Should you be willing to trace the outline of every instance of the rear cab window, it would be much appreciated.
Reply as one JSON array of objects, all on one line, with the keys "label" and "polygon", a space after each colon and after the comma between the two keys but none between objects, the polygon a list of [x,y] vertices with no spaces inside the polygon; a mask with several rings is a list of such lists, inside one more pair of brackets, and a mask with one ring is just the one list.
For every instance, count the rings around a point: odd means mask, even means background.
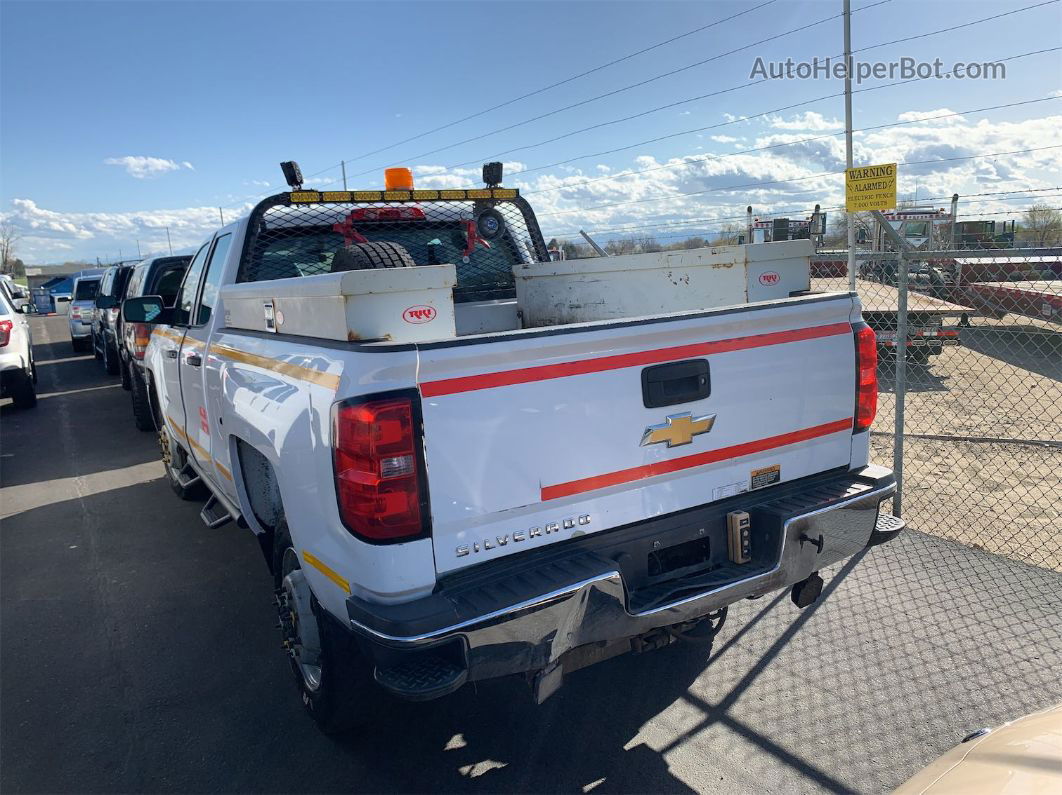
[{"label": "rear cab window", "polygon": [[73,300],[80,301],[94,300],[98,292],[100,282],[99,278],[89,280],[78,280],[75,289]]}]

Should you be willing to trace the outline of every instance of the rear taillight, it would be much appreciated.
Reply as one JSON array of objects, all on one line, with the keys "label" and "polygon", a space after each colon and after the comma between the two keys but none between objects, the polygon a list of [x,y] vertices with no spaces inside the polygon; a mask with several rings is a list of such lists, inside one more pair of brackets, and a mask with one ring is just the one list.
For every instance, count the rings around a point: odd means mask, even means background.
[{"label": "rear taillight", "polygon": [[873,329],[866,325],[862,325],[855,330],[856,358],[856,384],[857,390],[854,432],[860,432],[869,429],[876,415],[877,401],[877,352],[876,335]]},{"label": "rear taillight", "polygon": [[10,341],[10,337],[13,326],[13,322],[10,320],[0,320],[0,347],[5,347]]},{"label": "rear taillight", "polygon": [[112,324],[116,320],[119,314],[120,310],[118,307],[113,307],[107,309],[109,320]]},{"label": "rear taillight", "polygon": [[70,316],[74,319],[81,320],[81,308],[75,306],[70,309]]},{"label": "rear taillight", "polygon": [[426,534],[428,529],[428,510],[420,444],[419,417],[412,393],[378,396],[366,401],[336,404],[333,417],[333,446],[334,470],[340,516],[348,530],[365,540],[375,543],[407,540]]},{"label": "rear taillight", "polygon": [[135,323],[133,326],[133,337],[134,339],[133,352],[134,357],[139,360],[143,360],[148,345],[150,341],[152,327],[148,324],[142,323]]}]

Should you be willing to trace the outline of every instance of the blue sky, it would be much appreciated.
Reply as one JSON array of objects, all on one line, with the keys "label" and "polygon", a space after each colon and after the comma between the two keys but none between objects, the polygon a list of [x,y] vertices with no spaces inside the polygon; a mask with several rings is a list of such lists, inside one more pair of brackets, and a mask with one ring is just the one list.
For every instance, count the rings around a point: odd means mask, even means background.
[{"label": "blue sky", "polygon": [[[740,119],[841,91],[837,80],[774,80],[749,86],[753,62],[833,56],[842,50],[839,18],[760,44],[754,43],[839,13],[841,0],[755,2],[440,2],[422,3],[212,2],[1,2],[0,53],[0,212],[23,232],[18,253],[28,262],[110,259],[122,252],[160,250],[168,225],[177,248],[190,247],[210,231],[221,205],[229,219],[281,185],[278,161],[294,158],[322,184],[340,177],[338,161],[347,159],[351,187],[378,187],[387,164],[414,165],[420,185],[473,184],[479,169],[468,165],[504,153],[510,184],[518,184],[538,208],[546,235],[578,229],[643,229],[685,218],[729,218],[750,202],[765,213],[839,201],[839,177],[807,178],[843,166],[843,136],[763,150],[769,146],[838,132],[844,104],[838,96],[747,121]],[[931,160],[1062,144],[1062,99],[857,134],[857,162]],[[855,127],[859,128],[1052,96],[1062,87],[1062,51],[1008,61],[1006,80],[928,80],[854,95]],[[1062,45],[1062,3],[1055,2],[990,22],[856,54],[864,60],[942,59],[946,71],[957,61],[989,61]],[[1024,155],[901,168],[900,193],[929,196],[1037,189],[1054,206],[1062,206],[1062,165],[1062,148]],[[853,16],[853,47],[857,49],[1042,3],[890,0]],[[743,12],[735,18],[506,107],[371,156],[371,152],[675,36]],[[736,90],[510,153],[577,129],[731,87]],[[552,116],[544,113],[752,44],[750,48]],[[540,166],[717,123],[724,125],[546,169]],[[1001,212],[1032,203],[1031,195],[1012,201],[983,197],[968,212]],[[764,190],[718,188],[800,177]],[[459,145],[452,144],[527,120],[513,129]],[[652,201],[587,211],[633,198]],[[894,81],[870,79],[861,89]],[[852,0],[856,10],[877,0]]]}]

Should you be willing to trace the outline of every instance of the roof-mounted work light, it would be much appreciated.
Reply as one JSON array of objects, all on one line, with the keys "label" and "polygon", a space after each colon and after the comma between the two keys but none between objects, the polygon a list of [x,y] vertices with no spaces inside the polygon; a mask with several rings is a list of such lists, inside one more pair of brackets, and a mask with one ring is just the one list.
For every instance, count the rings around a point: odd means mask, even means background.
[{"label": "roof-mounted work light", "polygon": [[501,185],[503,178],[503,163],[499,162],[491,162],[483,164],[482,172],[483,182],[489,187],[496,187]]},{"label": "roof-mounted work light", "polygon": [[300,167],[296,161],[285,161],[280,164],[287,184],[294,190],[302,190],[303,181],[303,176]]}]

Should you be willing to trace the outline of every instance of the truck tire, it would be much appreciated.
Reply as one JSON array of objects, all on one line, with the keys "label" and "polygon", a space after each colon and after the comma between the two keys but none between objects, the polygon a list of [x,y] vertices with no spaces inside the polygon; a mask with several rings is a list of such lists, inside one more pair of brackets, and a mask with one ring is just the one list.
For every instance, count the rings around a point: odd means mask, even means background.
[{"label": "truck tire", "polygon": [[373,668],[361,651],[353,635],[328,615],[312,595],[302,575],[298,555],[292,544],[285,520],[282,516],[274,530],[274,566],[278,612],[284,643],[304,707],[323,733],[336,734],[356,729],[371,719],[386,696],[373,680]]},{"label": "truck tire", "polygon": [[152,431],[156,429],[154,417],[147,388],[141,377],[132,371],[132,365],[130,365],[129,380],[133,415],[136,428],[142,431]]},{"label": "truck tire", "polygon": [[94,356],[97,360],[102,361],[103,359],[103,353],[101,349],[97,344],[96,336],[94,331],[90,337],[92,350]]},{"label": "truck tire", "polygon": [[34,380],[30,373],[26,372],[18,379],[18,383],[12,388],[11,393],[13,404],[16,408],[25,409],[36,407],[37,399]]},{"label": "truck tire", "polygon": [[351,244],[336,252],[333,258],[331,273],[369,269],[405,267],[416,267],[414,262],[406,249],[399,244],[388,242]]},{"label": "truck tire", "polygon": [[112,352],[112,348],[106,343],[106,337],[104,337],[103,344],[103,363],[105,370],[108,375],[119,375],[119,366],[117,352]]},{"label": "truck tire", "polygon": [[131,382],[130,371],[131,365],[122,364],[120,353],[118,357],[121,377],[121,385],[124,390],[129,391],[132,389]]}]

